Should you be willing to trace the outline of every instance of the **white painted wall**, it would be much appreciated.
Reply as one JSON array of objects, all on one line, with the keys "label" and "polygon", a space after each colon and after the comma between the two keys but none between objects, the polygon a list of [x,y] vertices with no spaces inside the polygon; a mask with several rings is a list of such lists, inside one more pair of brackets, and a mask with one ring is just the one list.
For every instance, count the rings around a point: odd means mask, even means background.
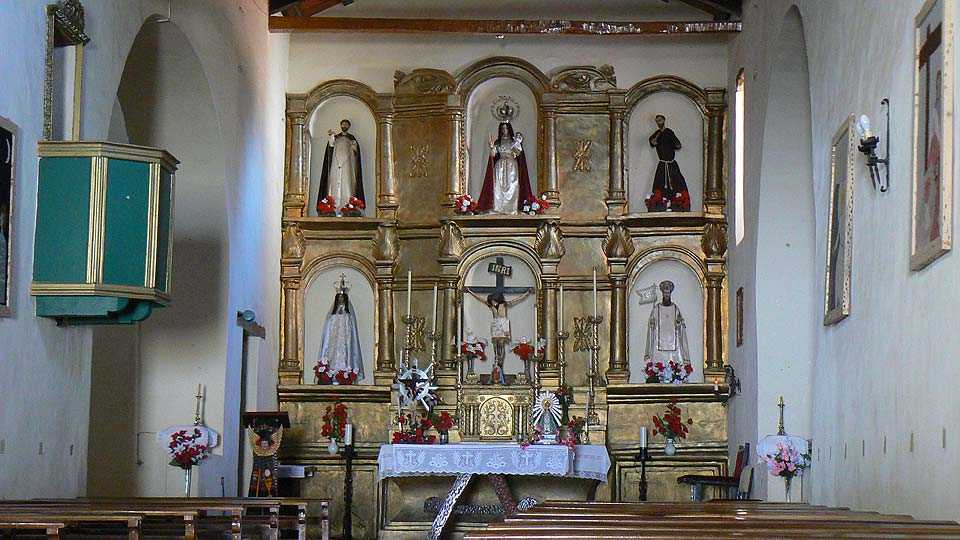
[{"label": "white painted wall", "polygon": [[[807,359],[811,382],[809,397],[787,408],[788,430],[798,415],[810,417],[808,436],[814,439],[814,463],[805,488],[812,502],[911,514],[927,518],[959,519],[960,497],[950,473],[960,466],[960,409],[954,386],[960,378],[960,367],[955,360],[960,338],[949,328],[960,293],[956,253],[951,253],[919,273],[909,271],[913,19],[922,4],[920,0],[884,2],[800,2],[809,65],[812,114],[812,186],[816,214],[815,293],[821,311],[828,197],[829,144],[838,125],[849,113],[866,113],[882,128],[880,99],[891,98],[891,191],[883,196],[873,190],[862,156],[857,155],[851,316],[834,327],[814,326],[816,355]],[[731,348],[731,356],[743,378],[744,394],[730,403],[734,437],[772,431],[775,408],[757,387],[757,366],[767,362],[749,330],[759,323],[753,293],[773,276],[757,272],[758,190],[767,189],[759,152],[765,129],[776,43],[782,36],[781,22],[793,1],[747,2],[743,33],[732,46],[727,85],[732,93],[739,66],[746,71],[746,238],[738,248],[731,240],[731,291],[741,284],[747,288],[747,342],[743,348]],[[763,406],[758,419],[749,412],[754,403]]]},{"label": "white painted wall", "polygon": [[32,274],[37,178],[37,159],[36,144],[42,133],[42,109],[45,23],[43,6],[31,0],[13,0],[0,7],[0,48],[9,53],[0,55],[0,69],[6,81],[0,96],[0,116],[17,126],[14,205],[12,219],[12,274],[11,299],[14,316],[0,319],[0,393],[0,498],[73,496],[83,493],[86,480],[88,396],[90,381],[91,331],[83,328],[58,328],[52,320],[34,317],[34,303],[28,292]]}]

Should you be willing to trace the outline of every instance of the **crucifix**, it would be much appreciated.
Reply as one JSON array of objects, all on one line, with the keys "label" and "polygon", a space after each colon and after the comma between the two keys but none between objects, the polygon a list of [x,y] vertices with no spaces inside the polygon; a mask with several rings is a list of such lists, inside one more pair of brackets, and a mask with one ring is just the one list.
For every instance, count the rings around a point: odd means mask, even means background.
[{"label": "crucifix", "polygon": [[508,309],[520,302],[534,291],[534,287],[507,287],[504,278],[512,276],[512,267],[505,265],[503,257],[498,257],[488,267],[488,272],[495,275],[495,286],[465,286],[465,291],[490,309],[493,319],[491,326],[491,340],[494,347],[494,359],[491,372],[491,383],[506,384],[503,369],[507,347],[511,341],[511,331]]}]

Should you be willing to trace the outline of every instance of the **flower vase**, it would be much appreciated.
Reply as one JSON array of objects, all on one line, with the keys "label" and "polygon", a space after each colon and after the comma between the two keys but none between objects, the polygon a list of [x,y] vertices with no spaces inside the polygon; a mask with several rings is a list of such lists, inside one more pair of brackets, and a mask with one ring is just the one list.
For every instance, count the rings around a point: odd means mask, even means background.
[{"label": "flower vase", "polygon": [[332,456],[337,455],[339,448],[338,442],[336,438],[331,438],[328,444],[328,453]]},{"label": "flower vase", "polygon": [[562,443],[570,438],[570,429],[568,424],[562,424],[558,429],[557,442],[562,444]]},{"label": "flower vase", "polygon": [[185,497],[189,498],[191,493],[192,475],[192,467],[184,469],[184,481]]},{"label": "flower vase", "polygon": [[667,438],[664,449],[664,454],[668,456],[672,456],[676,454],[677,448],[676,450],[675,442],[673,438]]},{"label": "flower vase", "polygon": [[792,478],[788,476],[784,476],[785,490],[785,503],[792,503],[791,490]]},{"label": "flower vase", "polygon": [[444,430],[440,430],[442,431],[439,431],[439,444],[448,444],[449,442],[449,435],[448,431]]}]

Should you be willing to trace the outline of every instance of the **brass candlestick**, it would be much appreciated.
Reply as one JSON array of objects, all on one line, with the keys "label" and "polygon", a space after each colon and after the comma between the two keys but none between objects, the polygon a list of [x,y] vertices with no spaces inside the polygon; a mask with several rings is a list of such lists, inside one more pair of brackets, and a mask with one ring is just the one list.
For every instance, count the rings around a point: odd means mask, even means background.
[{"label": "brass candlestick", "polygon": [[590,444],[590,425],[600,425],[600,420],[595,408],[596,385],[603,385],[603,381],[598,373],[600,345],[599,338],[599,328],[603,320],[603,316],[592,316],[588,318],[588,323],[591,327],[591,342],[589,348],[590,352],[589,373],[589,381],[588,398],[586,406],[586,416],[584,424],[584,429],[586,444]]},{"label": "brass candlestick", "polygon": [[779,411],[778,432],[777,434],[781,436],[786,435],[784,423],[784,414],[785,402],[783,396],[780,396],[778,402]]},{"label": "brass candlestick", "polygon": [[565,355],[565,342],[569,337],[569,333],[562,329],[557,333],[558,341],[558,355],[559,377],[560,386],[565,386],[565,370],[566,366]]}]

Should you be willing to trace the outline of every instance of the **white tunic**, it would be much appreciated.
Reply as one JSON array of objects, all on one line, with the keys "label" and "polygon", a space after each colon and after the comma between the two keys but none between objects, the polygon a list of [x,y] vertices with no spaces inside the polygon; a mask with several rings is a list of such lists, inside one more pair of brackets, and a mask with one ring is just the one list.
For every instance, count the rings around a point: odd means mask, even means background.
[{"label": "white tunic", "polygon": [[690,363],[686,332],[685,323],[678,307],[672,303],[667,307],[658,302],[651,311],[648,326],[646,345],[646,358],[655,362],[662,362],[666,365],[670,361],[681,363]]},{"label": "white tunic", "polygon": [[328,195],[333,196],[337,206],[346,205],[350,197],[354,195],[353,188],[356,184],[356,173],[355,169],[357,148],[357,143],[346,136],[340,136],[330,135],[329,146],[333,148],[333,158],[328,175]]},{"label": "white tunic", "polygon": [[499,152],[499,159],[495,160],[493,171],[493,205],[490,212],[501,214],[517,214],[519,206],[519,174],[518,157],[522,150],[522,135],[516,134],[510,143],[497,142],[491,146],[491,152]]}]

